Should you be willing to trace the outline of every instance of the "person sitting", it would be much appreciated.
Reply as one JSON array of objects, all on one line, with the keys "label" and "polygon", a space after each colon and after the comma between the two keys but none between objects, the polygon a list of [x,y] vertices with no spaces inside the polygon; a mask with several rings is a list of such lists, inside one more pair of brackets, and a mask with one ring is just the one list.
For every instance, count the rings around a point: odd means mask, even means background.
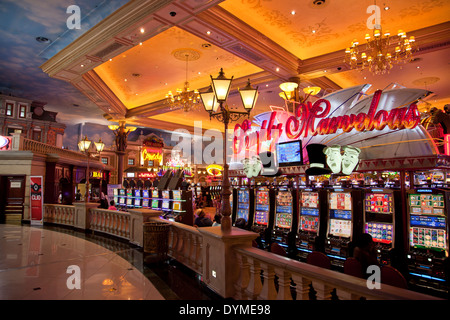
[{"label": "person sitting", "polygon": [[205,212],[201,209],[198,209],[196,213],[197,214],[197,218],[195,219],[194,224],[195,225],[198,227],[207,227],[212,226],[213,223],[210,218],[206,216]]},{"label": "person sitting", "polygon": [[362,271],[363,275],[367,275],[367,268],[371,265],[379,265],[377,257],[377,253],[375,247],[372,236],[370,234],[364,233],[357,242],[354,249],[353,253],[353,257],[361,263]]},{"label": "person sitting", "polygon": [[220,214],[216,214],[214,217],[214,221],[212,225],[213,226],[220,226],[221,224],[221,216]]},{"label": "person sitting", "polygon": [[246,220],[243,218],[238,218],[235,223],[235,226],[242,229],[245,229],[247,224]]},{"label": "person sitting", "polygon": [[116,206],[115,208],[115,204],[114,200],[111,200],[110,203],[110,207],[109,205],[108,210],[117,210]]}]

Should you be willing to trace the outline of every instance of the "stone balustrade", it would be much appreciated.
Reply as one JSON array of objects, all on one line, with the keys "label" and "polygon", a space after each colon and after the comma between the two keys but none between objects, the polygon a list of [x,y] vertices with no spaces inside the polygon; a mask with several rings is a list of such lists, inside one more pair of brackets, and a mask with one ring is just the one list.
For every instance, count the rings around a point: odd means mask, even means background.
[{"label": "stone balustrade", "polygon": [[130,214],[126,212],[119,211],[94,208],[91,208],[89,215],[89,230],[97,231],[111,235],[121,238],[130,240]]},{"label": "stone balustrade", "polygon": [[44,204],[44,221],[56,224],[64,225],[69,226],[74,226],[75,216],[75,207],[70,205],[50,204]]},{"label": "stone balustrade", "polygon": [[76,228],[96,231],[129,240],[133,244],[143,247],[143,225],[147,222],[164,222],[170,224],[168,238],[168,256],[178,261],[202,276],[202,281],[211,289],[223,297],[241,300],[307,300],[311,299],[324,300],[330,299],[351,300],[363,299],[372,300],[428,300],[437,298],[411,291],[382,284],[380,289],[370,289],[365,280],[334,271],[300,262],[252,247],[252,240],[258,237],[256,233],[233,227],[230,233],[223,234],[220,227],[210,227],[198,228],[158,218],[159,213],[153,210],[132,210],[126,212],[98,209],[97,204],[75,203],[75,206],[53,205],[45,204],[44,222],[68,225]]}]

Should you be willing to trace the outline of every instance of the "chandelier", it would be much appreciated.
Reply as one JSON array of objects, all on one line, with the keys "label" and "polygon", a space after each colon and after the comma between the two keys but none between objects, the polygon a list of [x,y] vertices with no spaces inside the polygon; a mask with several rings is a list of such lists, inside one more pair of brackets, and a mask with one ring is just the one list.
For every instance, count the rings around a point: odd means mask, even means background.
[{"label": "chandelier", "polygon": [[410,36],[409,39],[404,31],[400,30],[398,31],[397,35],[391,36],[388,30],[384,34],[382,31],[381,25],[375,25],[372,38],[369,33],[365,35],[366,45],[365,47],[358,47],[359,43],[355,38],[350,47],[345,50],[346,57],[345,62],[349,64],[352,69],[360,68],[363,70],[368,69],[373,73],[378,75],[379,74],[389,73],[394,64],[405,63],[411,60],[412,55],[416,50],[414,36]]},{"label": "chandelier", "polygon": [[177,110],[181,109],[185,112],[188,112],[197,108],[198,104],[200,101],[200,93],[196,90],[191,90],[189,87],[189,82],[187,81],[188,75],[188,61],[198,60],[199,56],[198,54],[193,54],[194,51],[191,49],[181,49],[173,53],[178,60],[183,54],[186,60],[186,80],[183,89],[177,88],[175,95],[170,90],[166,95],[166,102],[171,110]]}]

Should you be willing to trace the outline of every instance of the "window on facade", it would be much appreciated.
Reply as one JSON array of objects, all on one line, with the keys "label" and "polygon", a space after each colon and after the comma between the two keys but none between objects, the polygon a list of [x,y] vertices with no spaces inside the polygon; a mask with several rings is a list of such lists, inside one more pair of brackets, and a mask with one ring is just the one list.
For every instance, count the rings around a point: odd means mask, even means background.
[{"label": "window on facade", "polygon": [[130,159],[129,157],[128,161],[128,165],[134,165],[135,163],[135,159]]},{"label": "window on facade", "polygon": [[13,104],[9,103],[7,104],[6,105],[6,116],[13,116]]},{"label": "window on facade", "polygon": [[108,158],[106,157],[102,157],[101,160],[103,164],[108,164]]},{"label": "window on facade", "polygon": [[20,105],[19,108],[19,117],[21,118],[25,118],[26,116],[26,106],[24,105]]}]

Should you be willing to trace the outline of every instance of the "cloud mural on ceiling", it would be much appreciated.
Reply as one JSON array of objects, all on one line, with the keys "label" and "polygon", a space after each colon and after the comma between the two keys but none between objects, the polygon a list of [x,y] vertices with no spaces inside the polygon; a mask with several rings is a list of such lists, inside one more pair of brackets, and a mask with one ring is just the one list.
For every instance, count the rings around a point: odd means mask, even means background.
[{"label": "cloud mural on ceiling", "polygon": [[[34,0],[1,0],[0,5],[0,92],[22,98],[46,102],[45,110],[58,112],[57,121],[69,125],[87,122],[93,122],[106,123],[101,110],[90,100],[69,83],[51,78],[39,68],[48,58],[55,54],[127,1],[123,0],[55,0],[38,1]],[[71,15],[66,12],[69,5],[76,5],[80,7],[81,13],[81,30],[68,30],[66,23],[67,19]],[[50,44],[37,42],[35,37],[45,37],[51,40]]]}]

